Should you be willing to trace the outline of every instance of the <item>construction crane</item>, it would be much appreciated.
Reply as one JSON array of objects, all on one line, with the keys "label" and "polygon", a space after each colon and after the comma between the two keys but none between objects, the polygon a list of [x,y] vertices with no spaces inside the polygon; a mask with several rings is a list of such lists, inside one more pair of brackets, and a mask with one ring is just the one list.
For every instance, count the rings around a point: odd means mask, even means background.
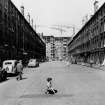
[{"label": "construction crane", "polygon": [[75,34],[75,26],[71,25],[73,26],[67,25],[53,25],[49,26],[45,25],[38,25],[35,27],[40,28],[38,27],[46,28],[50,28],[51,29],[60,31],[60,32],[62,36],[63,32],[67,32],[68,31],[66,30],[71,28],[73,31],[73,35],[72,36],[76,35]]},{"label": "construction crane", "polygon": [[75,27],[74,26],[64,25],[52,25],[52,27],[49,27],[56,30],[59,30],[61,33],[62,36],[62,32],[68,32],[65,30],[72,28],[73,30],[73,37],[75,34]]},{"label": "construction crane", "polygon": [[61,36],[63,32],[66,32],[66,30],[61,27],[52,26],[42,25],[38,25],[34,27],[37,28],[41,28],[39,27],[43,28],[47,28],[60,31],[61,34]]},{"label": "construction crane", "polygon": [[52,29],[60,31],[61,35],[62,35],[63,32],[66,32],[66,30],[62,28],[56,27],[50,27],[50,29]]}]

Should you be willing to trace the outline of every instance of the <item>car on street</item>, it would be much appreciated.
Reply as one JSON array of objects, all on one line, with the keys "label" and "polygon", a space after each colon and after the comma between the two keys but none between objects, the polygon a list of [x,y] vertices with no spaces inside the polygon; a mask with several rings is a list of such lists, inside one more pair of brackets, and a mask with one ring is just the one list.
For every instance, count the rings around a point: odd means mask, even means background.
[{"label": "car on street", "polygon": [[4,63],[3,64],[2,69],[4,69],[8,72],[6,73],[17,74],[18,73],[17,68],[17,60],[6,60],[2,62]]},{"label": "car on street", "polygon": [[39,62],[35,59],[30,59],[28,65],[28,67],[38,67],[39,66]]}]

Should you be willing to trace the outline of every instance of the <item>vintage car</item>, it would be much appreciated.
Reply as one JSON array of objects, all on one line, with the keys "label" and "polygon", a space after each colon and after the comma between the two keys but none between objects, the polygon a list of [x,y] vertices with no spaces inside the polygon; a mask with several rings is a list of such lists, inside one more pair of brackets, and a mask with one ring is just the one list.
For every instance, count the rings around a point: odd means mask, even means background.
[{"label": "vintage car", "polygon": [[39,65],[38,61],[35,59],[30,59],[28,65],[28,67],[38,67]]},{"label": "vintage car", "polygon": [[17,72],[16,65],[17,67],[17,60],[7,60],[3,61],[3,64],[2,69],[4,69],[8,72],[6,73],[16,74]]}]

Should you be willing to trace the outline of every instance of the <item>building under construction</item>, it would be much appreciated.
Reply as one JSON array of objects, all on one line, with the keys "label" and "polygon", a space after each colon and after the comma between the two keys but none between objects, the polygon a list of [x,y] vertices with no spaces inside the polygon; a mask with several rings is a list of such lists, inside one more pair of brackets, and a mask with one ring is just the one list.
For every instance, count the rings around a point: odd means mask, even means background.
[{"label": "building under construction", "polygon": [[102,64],[105,58],[105,3],[96,11],[95,11],[94,15],[91,17],[89,21],[85,23],[85,24],[81,29],[73,38],[68,45],[69,51],[68,51],[70,59],[70,60],[74,60],[78,62],[86,62],[90,63],[90,61],[93,61],[95,65],[96,64]]},{"label": "building under construction", "polygon": [[[12,2],[11,0],[0,0],[0,58],[1,60],[10,59],[23,59],[27,58],[27,59],[31,58],[44,59],[46,55],[46,46],[45,44],[34,30],[31,26],[29,22],[25,19],[24,14],[21,13]],[[23,13],[24,12],[24,8],[21,9],[23,9]]]},{"label": "building under construction", "polygon": [[54,60],[65,60],[68,56],[68,52],[67,54],[68,50],[67,46],[69,39],[70,41],[71,37],[61,37],[47,36],[43,36],[44,41],[45,39],[46,47],[46,56],[47,60],[51,61]]}]

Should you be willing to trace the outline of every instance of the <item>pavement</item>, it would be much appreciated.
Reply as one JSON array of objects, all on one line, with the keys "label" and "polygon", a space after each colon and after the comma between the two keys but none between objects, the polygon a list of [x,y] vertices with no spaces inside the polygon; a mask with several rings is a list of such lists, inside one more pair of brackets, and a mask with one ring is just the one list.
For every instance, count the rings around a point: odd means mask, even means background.
[{"label": "pavement", "polygon": [[[105,65],[102,65],[98,64],[100,65],[94,64],[93,63],[92,68],[101,70],[105,70]],[[77,63],[80,65],[90,67],[90,64],[88,63]]]},{"label": "pavement", "polygon": [[[4,82],[0,83],[0,105],[105,105],[105,71],[80,65],[71,64],[67,65],[66,62],[58,62],[54,61],[56,62],[49,62],[43,63],[37,68],[25,68],[24,71],[23,80],[19,81],[18,82],[15,78]],[[46,87],[46,78],[48,77],[52,77],[53,79],[53,87],[58,90],[58,93],[52,96],[53,95],[48,95],[44,94]]]}]

